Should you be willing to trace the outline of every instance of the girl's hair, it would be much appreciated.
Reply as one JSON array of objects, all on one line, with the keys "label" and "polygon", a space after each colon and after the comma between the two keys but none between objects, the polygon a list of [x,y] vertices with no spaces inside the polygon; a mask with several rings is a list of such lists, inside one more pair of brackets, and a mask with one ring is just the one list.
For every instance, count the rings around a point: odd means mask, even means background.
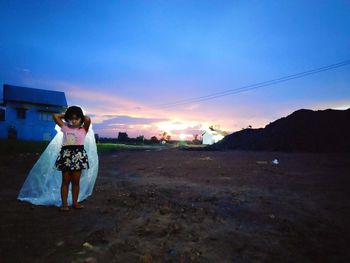
[{"label": "girl's hair", "polygon": [[77,106],[71,106],[66,110],[65,115],[65,117],[64,118],[67,123],[71,118],[72,120],[72,116],[75,115],[79,118],[81,118],[81,123],[79,124],[82,124],[84,120],[84,116],[83,112],[81,108]]}]

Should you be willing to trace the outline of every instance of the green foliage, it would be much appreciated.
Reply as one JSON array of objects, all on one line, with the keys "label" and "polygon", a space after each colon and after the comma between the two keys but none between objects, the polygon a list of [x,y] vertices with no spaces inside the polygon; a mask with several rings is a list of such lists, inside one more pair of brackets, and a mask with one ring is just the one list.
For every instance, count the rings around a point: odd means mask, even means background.
[{"label": "green foliage", "polygon": [[97,146],[98,152],[104,152],[120,150],[142,150],[152,148],[152,146],[146,146],[142,144],[135,145],[125,144],[106,143],[98,143]]},{"label": "green foliage", "polygon": [[[36,153],[41,154],[45,149],[50,142],[36,141],[14,140],[0,140],[0,155],[15,154]],[[123,150],[142,150],[153,149],[159,147],[165,148],[182,147],[189,146],[188,142],[176,141],[171,142],[164,145],[160,145],[159,142],[146,144],[141,143],[129,144],[105,143],[97,143],[97,149],[99,153],[103,152]]]}]

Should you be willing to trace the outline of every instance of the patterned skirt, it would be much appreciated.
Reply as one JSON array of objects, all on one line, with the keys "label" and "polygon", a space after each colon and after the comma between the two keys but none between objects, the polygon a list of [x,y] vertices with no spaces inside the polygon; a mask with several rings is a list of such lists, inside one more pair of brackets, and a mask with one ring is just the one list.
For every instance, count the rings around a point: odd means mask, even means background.
[{"label": "patterned skirt", "polygon": [[88,169],[89,167],[88,157],[83,145],[70,145],[66,146],[62,146],[62,147],[58,156],[55,162],[55,166],[58,170],[63,171],[75,171],[83,169]]}]

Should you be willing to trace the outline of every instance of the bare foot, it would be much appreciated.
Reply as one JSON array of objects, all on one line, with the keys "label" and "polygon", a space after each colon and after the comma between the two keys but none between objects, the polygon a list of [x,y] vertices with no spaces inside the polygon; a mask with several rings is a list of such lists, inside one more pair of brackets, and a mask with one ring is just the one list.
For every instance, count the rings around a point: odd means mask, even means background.
[{"label": "bare foot", "polygon": [[73,204],[73,207],[76,209],[83,209],[84,207],[84,206],[78,203],[77,204]]},{"label": "bare foot", "polygon": [[70,210],[68,206],[67,205],[63,205],[60,207],[60,211],[61,211],[65,212]]}]

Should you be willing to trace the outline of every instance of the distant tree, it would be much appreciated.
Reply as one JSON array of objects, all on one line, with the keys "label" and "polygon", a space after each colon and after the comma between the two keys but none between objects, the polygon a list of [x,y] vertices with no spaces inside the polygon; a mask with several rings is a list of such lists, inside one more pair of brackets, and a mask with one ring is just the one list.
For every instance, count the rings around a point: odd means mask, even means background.
[{"label": "distant tree", "polygon": [[199,134],[195,134],[193,135],[194,139],[192,141],[193,144],[201,144],[201,141],[199,137]]},{"label": "distant tree", "polygon": [[127,142],[129,139],[128,134],[125,132],[119,132],[118,135],[118,141],[121,142]]},{"label": "distant tree", "polygon": [[160,136],[160,141],[170,141],[171,137],[171,135],[170,135],[165,131],[159,134]]},{"label": "distant tree", "polygon": [[157,137],[156,136],[152,136],[150,139],[151,142],[154,143],[158,143],[159,141]]},{"label": "distant tree", "polygon": [[165,131],[159,134],[160,136],[160,140],[163,141],[161,140],[166,140],[167,132]]},{"label": "distant tree", "polygon": [[140,135],[136,137],[136,141],[140,143],[143,143],[144,141],[144,136],[142,135]]},{"label": "distant tree", "polygon": [[252,125],[248,125],[246,128],[242,128],[242,130],[248,129],[252,129]]}]

